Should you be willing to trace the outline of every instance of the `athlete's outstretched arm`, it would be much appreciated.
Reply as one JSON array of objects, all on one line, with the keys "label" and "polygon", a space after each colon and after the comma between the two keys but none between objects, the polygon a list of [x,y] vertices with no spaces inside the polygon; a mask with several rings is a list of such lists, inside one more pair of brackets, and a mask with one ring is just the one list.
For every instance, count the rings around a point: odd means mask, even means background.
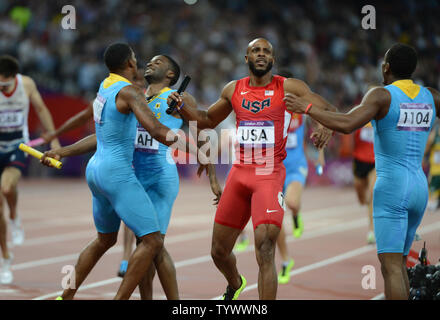
[{"label": "athlete's outstretched arm", "polygon": [[[309,109],[307,114],[320,123],[330,129],[346,134],[350,133],[363,126],[371,120],[376,118],[378,119],[386,114],[381,115],[381,110],[387,110],[391,101],[391,97],[388,91],[383,88],[378,87],[369,90],[362,100],[360,105],[355,107],[349,113],[341,113],[325,110],[321,108],[315,108],[313,104]],[[285,100],[287,109],[293,112],[304,113],[309,105],[311,101],[291,94],[286,94]]]},{"label": "athlete's outstretched arm", "polygon": [[49,131],[42,134],[42,138],[47,142],[49,142],[68,131],[75,129],[83,125],[89,121],[93,116],[93,103],[90,103],[87,108],[81,111],[73,116],[67,120],[57,129],[53,131]]},{"label": "athlete's outstretched arm", "polygon": [[40,160],[41,163],[47,166],[52,167],[50,162],[47,157],[55,158],[55,159],[59,160],[65,157],[68,157],[80,155],[96,150],[97,141],[96,138],[96,134],[92,134],[73,144],[72,145],[56,148],[45,152]]},{"label": "athlete's outstretched arm", "polygon": [[[284,90],[286,94],[292,94],[299,97],[303,98],[311,103],[316,105],[324,110],[333,111],[337,112],[337,109],[321,96],[313,92],[306,83],[298,79],[288,78],[284,83]],[[315,146],[319,149],[325,147],[332,136],[332,131],[326,128],[319,125],[312,135],[312,138],[314,141]]]},{"label": "athlete's outstretched arm", "polygon": [[185,104],[181,108],[179,112],[186,120],[191,121],[197,121],[198,128],[202,129],[209,128],[213,129],[229,115],[232,111],[231,99],[235,88],[236,81],[232,81],[225,86],[222,91],[220,98],[206,111],[194,108],[186,108],[187,101],[190,102],[189,99],[185,100],[185,94],[182,98],[177,92],[174,92],[168,96],[168,104],[170,104],[172,100],[176,101],[178,106]]},{"label": "athlete's outstretched arm", "polygon": [[125,103],[129,110],[133,112],[141,125],[149,132],[152,137],[161,143],[168,146],[172,145],[177,139],[177,135],[167,127],[158,121],[148,106],[144,95],[141,89],[133,85],[122,88],[118,94],[117,103]]},{"label": "athlete's outstretched arm", "polygon": [[[200,164],[198,169],[197,174],[200,178],[202,172],[205,171],[209,178],[211,190],[215,196],[213,205],[218,205],[222,193],[222,189],[217,179],[215,165],[211,163],[207,164]],[[190,109],[189,112],[197,112],[197,104],[195,99],[190,93],[184,92],[183,96],[183,100],[185,104],[185,109]],[[197,145],[199,149],[207,142],[198,139],[201,128],[197,127],[196,132],[193,132],[193,126],[189,126],[191,133],[194,137],[197,142]],[[210,147],[208,150],[207,157],[211,156],[208,151],[218,147],[212,145],[211,141],[209,141]],[[181,114],[183,119],[188,122],[188,120]]]},{"label": "athlete's outstretched arm", "polygon": [[132,85],[131,86],[127,86],[120,90],[117,100],[117,103],[121,102],[122,108],[124,108],[124,103],[129,110],[133,112],[140,123],[150,134],[154,139],[167,146],[170,146],[186,152],[189,152],[198,157],[202,163],[208,163],[209,161],[202,153],[198,153],[196,147],[189,143],[184,139],[181,138],[170,129],[157,120],[147,103],[144,94],[141,89]]},{"label": "athlete's outstretched arm", "polygon": [[[29,95],[30,101],[34,108],[45,130],[50,132],[55,130],[55,128],[52,117],[40,94],[34,81],[31,77],[23,76],[23,83]],[[56,148],[60,147],[58,139],[54,139],[51,143],[51,148]]]},{"label": "athlete's outstretched arm", "polygon": [[285,93],[289,93],[302,98],[307,101],[324,110],[337,112],[337,108],[331,104],[325,99],[321,96],[313,92],[306,83],[298,79],[288,78],[284,83],[284,89]]}]

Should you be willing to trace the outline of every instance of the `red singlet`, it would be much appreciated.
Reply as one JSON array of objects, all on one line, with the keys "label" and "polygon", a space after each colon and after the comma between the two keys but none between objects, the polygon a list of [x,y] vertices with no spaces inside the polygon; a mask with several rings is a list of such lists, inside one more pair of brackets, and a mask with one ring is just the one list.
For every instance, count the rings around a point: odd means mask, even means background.
[{"label": "red singlet", "polygon": [[253,87],[249,85],[249,77],[237,80],[231,103],[236,116],[237,141],[236,150],[236,162],[230,172],[216,213],[215,222],[234,228],[244,229],[251,216],[254,228],[261,224],[274,224],[281,227],[284,213],[284,198],[282,192],[285,176],[285,169],[282,161],[286,156],[285,148],[287,137],[287,130],[292,116],[286,109],[283,99],[284,91],[283,84],[286,78],[274,75],[271,82],[266,87]]},{"label": "red singlet", "polygon": [[370,122],[363,127],[359,129],[355,132],[355,140],[354,147],[353,156],[356,160],[368,163],[375,163],[374,150],[374,130]]}]

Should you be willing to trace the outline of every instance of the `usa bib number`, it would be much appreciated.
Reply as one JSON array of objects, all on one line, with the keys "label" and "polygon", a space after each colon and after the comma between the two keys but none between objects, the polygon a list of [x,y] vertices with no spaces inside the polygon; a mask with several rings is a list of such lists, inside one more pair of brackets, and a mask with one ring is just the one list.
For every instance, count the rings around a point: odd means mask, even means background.
[{"label": "usa bib number", "polygon": [[237,130],[237,140],[241,146],[250,147],[272,147],[275,142],[275,134],[274,125],[272,121],[241,121]]},{"label": "usa bib number", "polygon": [[106,99],[100,95],[98,94],[93,103],[93,109],[94,121],[97,123],[101,124],[102,122],[102,113],[104,105],[106,101]]},{"label": "usa bib number", "polygon": [[298,138],[296,133],[294,132],[290,132],[292,133],[288,133],[286,145],[286,148],[292,149],[297,147],[298,145]]},{"label": "usa bib number", "polygon": [[144,128],[138,127],[137,130],[135,144],[135,149],[138,151],[153,153],[157,153],[159,149],[159,142],[151,137],[151,136]]},{"label": "usa bib number", "polygon": [[12,111],[6,111],[0,112],[0,127],[3,128],[8,128],[21,127],[24,123],[23,111],[14,111],[10,110]]},{"label": "usa bib number", "polygon": [[373,143],[374,141],[374,129],[371,127],[363,127],[360,132],[360,138],[361,140],[366,142]]},{"label": "usa bib number", "polygon": [[431,104],[418,103],[400,103],[400,115],[399,120],[397,126],[398,130],[411,131],[429,131],[433,115],[433,110]]}]

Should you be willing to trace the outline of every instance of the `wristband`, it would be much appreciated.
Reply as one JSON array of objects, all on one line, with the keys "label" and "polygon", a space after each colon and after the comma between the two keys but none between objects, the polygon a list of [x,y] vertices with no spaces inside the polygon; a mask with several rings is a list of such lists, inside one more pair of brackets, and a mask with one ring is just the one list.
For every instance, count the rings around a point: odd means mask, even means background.
[{"label": "wristband", "polygon": [[177,105],[176,107],[179,112],[184,106],[184,103],[182,102],[183,103],[179,106]]},{"label": "wristband", "polygon": [[308,114],[308,113],[312,106],[312,103],[310,103],[306,108],[304,113],[307,114]]}]

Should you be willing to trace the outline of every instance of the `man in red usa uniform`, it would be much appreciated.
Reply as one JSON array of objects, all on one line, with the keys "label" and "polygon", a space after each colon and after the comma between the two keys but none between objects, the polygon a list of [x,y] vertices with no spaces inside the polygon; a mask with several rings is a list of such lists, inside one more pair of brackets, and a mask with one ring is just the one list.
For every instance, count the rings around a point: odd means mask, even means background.
[{"label": "man in red usa uniform", "polygon": [[[236,300],[246,285],[246,279],[237,271],[236,258],[232,251],[238,236],[251,217],[254,231],[256,258],[259,268],[258,281],[259,299],[276,299],[277,285],[277,276],[274,259],[276,241],[283,221],[284,209],[283,185],[286,173],[283,160],[286,156],[285,150],[288,126],[291,118],[283,100],[286,92],[307,98],[330,110],[334,110],[330,104],[310,90],[308,86],[300,80],[273,75],[271,71],[274,61],[274,51],[270,42],[262,38],[257,38],[248,44],[245,60],[249,68],[249,76],[229,83],[223,89],[220,97],[207,111],[185,108],[185,101],[188,97],[174,93],[169,96],[168,101],[176,100],[179,111],[186,119],[196,121],[199,129],[214,128],[234,110],[236,117],[237,138],[236,153],[236,160],[227,178],[226,185],[217,209],[213,231],[211,255],[216,266],[227,280],[228,284],[223,300]],[[331,136],[331,131],[321,128],[318,133],[321,149]]]}]

